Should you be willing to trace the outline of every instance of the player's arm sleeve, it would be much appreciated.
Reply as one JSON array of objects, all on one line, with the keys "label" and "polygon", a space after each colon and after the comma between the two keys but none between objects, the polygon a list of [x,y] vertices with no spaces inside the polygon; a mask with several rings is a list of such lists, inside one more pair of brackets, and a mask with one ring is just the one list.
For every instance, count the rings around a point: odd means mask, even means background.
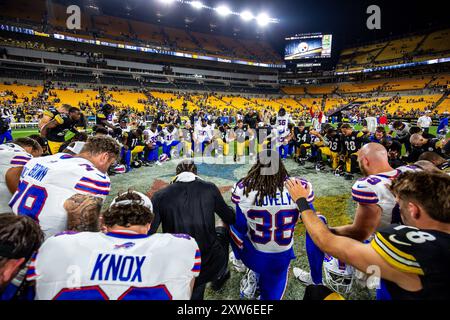
[{"label": "player's arm sleeve", "polygon": [[36,268],[38,256],[38,252],[37,252],[33,254],[28,265],[27,270],[26,276],[26,280],[31,282],[37,280],[39,277],[38,272],[37,274]]},{"label": "player's arm sleeve", "polygon": [[49,110],[45,110],[43,113],[43,115],[48,117],[53,118],[54,116],[53,112],[52,112]]},{"label": "player's arm sleeve", "polygon": [[33,157],[29,154],[25,153],[20,153],[16,155],[10,160],[10,165],[13,167],[22,167],[26,165]]},{"label": "player's arm sleeve", "polygon": [[215,213],[221,218],[223,222],[229,225],[230,225],[234,224],[236,220],[236,216],[235,212],[231,207],[227,205],[220,191],[217,187],[218,186],[213,186],[213,190],[212,190],[215,200]]},{"label": "player's arm sleeve", "polygon": [[419,263],[414,256],[414,252],[420,244],[412,242],[407,235],[410,233],[418,233],[417,229],[405,226],[400,226],[392,225],[385,228],[380,229],[375,235],[371,243],[372,248],[391,266],[396,269],[403,272],[416,274],[419,275],[424,275],[424,272]]},{"label": "player's arm sleeve", "polygon": [[194,277],[198,277],[200,273],[201,269],[201,253],[199,248],[198,245],[194,239],[191,239],[191,257],[193,258],[192,263],[191,262],[192,267],[190,271],[193,276]]},{"label": "player's arm sleeve", "polygon": [[378,204],[379,200],[379,198],[377,194],[373,189],[370,184],[365,181],[358,180],[353,186],[352,189],[352,199],[358,203],[365,205],[370,204]]},{"label": "player's arm sleeve", "polygon": [[55,116],[54,119],[58,124],[58,125],[62,125],[65,121],[67,118],[64,117],[59,114]]}]

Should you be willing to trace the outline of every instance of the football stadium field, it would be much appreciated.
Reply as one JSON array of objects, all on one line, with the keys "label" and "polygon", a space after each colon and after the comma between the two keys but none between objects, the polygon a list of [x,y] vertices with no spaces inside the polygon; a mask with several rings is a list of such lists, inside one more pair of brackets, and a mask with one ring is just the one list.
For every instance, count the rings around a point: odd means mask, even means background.
[{"label": "football stadium field", "polygon": [[[284,162],[291,176],[304,178],[312,183],[316,197],[314,203],[316,210],[326,217],[330,226],[337,226],[351,223],[356,206],[351,197],[351,188],[354,181],[347,181],[342,177],[336,177],[330,168],[325,172],[316,172],[313,163],[308,163],[302,167],[290,159]],[[112,190],[105,204],[106,207],[118,193],[132,189],[151,195],[155,192],[168,185],[174,177],[177,160],[165,163],[161,166],[138,168],[125,175],[111,176]],[[199,176],[216,184],[219,188],[228,204],[231,205],[231,188],[238,180],[245,176],[252,165],[248,163],[236,164],[229,160],[222,159],[210,164],[208,160],[203,163],[198,163]],[[292,262],[285,299],[294,300],[302,299],[305,287],[296,280],[291,272],[293,267],[309,268],[305,248],[305,229],[300,221],[296,227],[294,248],[297,259]],[[206,298],[215,300],[230,299],[239,299],[239,291],[240,281],[243,275],[236,272],[231,267],[231,278],[221,291],[217,292],[207,289]],[[375,299],[375,292],[355,283],[354,291],[346,298],[353,299]],[[15,139],[38,133],[35,129],[19,129],[12,132]],[[436,134],[436,126],[430,129],[431,134]],[[361,126],[356,126],[356,129],[361,129]]]}]

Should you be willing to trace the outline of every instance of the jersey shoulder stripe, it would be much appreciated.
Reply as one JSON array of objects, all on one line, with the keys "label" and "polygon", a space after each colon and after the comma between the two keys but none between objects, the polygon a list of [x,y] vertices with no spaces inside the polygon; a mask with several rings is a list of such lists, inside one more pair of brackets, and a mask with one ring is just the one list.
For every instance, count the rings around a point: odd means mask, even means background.
[{"label": "jersey shoulder stripe", "polygon": [[32,156],[15,156],[11,159],[10,163],[11,165],[15,165],[24,166],[32,159]]},{"label": "jersey shoulder stripe", "polygon": [[195,253],[194,262],[194,266],[191,270],[192,272],[199,273],[201,270],[201,253],[199,249],[196,249]]},{"label": "jersey shoulder stripe", "polygon": [[87,177],[84,177],[80,179],[80,182],[85,182],[97,186],[95,187],[104,188],[110,187],[111,183],[110,182],[102,181],[95,180]]},{"label": "jersey shoulder stripe", "polygon": [[95,195],[103,195],[107,196],[109,193],[110,189],[108,188],[101,189],[96,187],[92,187],[94,186],[90,185],[91,184],[77,183],[74,188],[77,190],[89,193]]},{"label": "jersey shoulder stripe", "polygon": [[402,251],[397,248],[390,242],[385,238],[378,232],[375,236],[371,243],[371,245],[378,254],[388,263],[395,268],[401,271],[421,275],[425,275],[419,264],[413,256]]}]

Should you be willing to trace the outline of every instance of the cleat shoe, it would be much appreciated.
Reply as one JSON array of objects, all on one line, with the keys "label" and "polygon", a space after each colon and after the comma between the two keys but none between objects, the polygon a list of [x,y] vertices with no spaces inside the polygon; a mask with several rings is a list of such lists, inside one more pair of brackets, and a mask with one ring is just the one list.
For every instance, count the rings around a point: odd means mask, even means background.
[{"label": "cleat shoe", "polygon": [[239,273],[243,273],[247,271],[247,267],[245,266],[241,260],[236,259],[233,252],[230,252],[229,259],[230,262],[233,266],[235,270]]},{"label": "cleat shoe", "polygon": [[249,269],[241,281],[240,286],[240,297],[243,299],[248,299],[252,300],[257,298],[258,285],[259,279],[259,275],[258,275],[253,271]]},{"label": "cleat shoe", "polygon": [[314,284],[311,276],[310,272],[305,271],[299,268],[293,268],[293,272],[296,279],[300,281],[302,284],[306,286]]}]

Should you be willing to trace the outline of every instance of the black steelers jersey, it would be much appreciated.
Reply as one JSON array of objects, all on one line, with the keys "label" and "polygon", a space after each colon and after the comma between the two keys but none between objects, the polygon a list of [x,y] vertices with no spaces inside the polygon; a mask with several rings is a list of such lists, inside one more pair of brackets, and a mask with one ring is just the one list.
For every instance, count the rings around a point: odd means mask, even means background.
[{"label": "black steelers jersey", "polygon": [[450,234],[432,230],[422,230],[412,227],[400,225],[392,225],[378,231],[370,244],[382,258],[393,267],[398,270],[403,272],[417,274],[420,278],[424,288],[418,292],[409,292],[399,287],[394,283],[388,281],[384,281],[388,292],[393,300],[416,299],[450,299]]},{"label": "black steelers jersey", "polygon": [[220,126],[219,129],[220,134],[219,135],[220,139],[225,143],[227,142],[227,129],[226,129],[222,126]]},{"label": "black steelers jersey", "polygon": [[68,114],[58,114],[54,119],[58,124],[56,127],[48,129],[46,138],[50,141],[57,142],[64,142],[65,140],[65,136],[68,131],[77,132],[74,127],[78,123],[73,121],[72,121]]},{"label": "black steelers jersey", "polygon": [[351,154],[355,153],[367,142],[364,138],[364,134],[361,132],[357,131],[353,131],[351,135],[349,136],[343,136],[344,147],[347,154]]},{"label": "black steelers jersey", "polygon": [[58,115],[61,113],[55,108],[56,107],[50,106],[48,109],[43,112],[43,114],[53,119]]},{"label": "black steelers jersey", "polygon": [[248,127],[249,126],[245,125],[241,128],[240,128],[236,126],[234,129],[236,136],[237,143],[238,142],[245,142],[245,140],[249,140],[248,131]]},{"label": "black steelers jersey", "polygon": [[306,127],[302,130],[301,130],[297,127],[295,127],[294,130],[294,134],[296,142],[300,144],[310,144],[311,142],[311,132],[310,134],[311,129],[310,127]]},{"label": "black steelers jersey", "polygon": [[342,150],[342,139],[341,135],[337,134],[333,137],[328,138],[329,145],[328,146],[331,151],[334,152],[340,153]]}]

